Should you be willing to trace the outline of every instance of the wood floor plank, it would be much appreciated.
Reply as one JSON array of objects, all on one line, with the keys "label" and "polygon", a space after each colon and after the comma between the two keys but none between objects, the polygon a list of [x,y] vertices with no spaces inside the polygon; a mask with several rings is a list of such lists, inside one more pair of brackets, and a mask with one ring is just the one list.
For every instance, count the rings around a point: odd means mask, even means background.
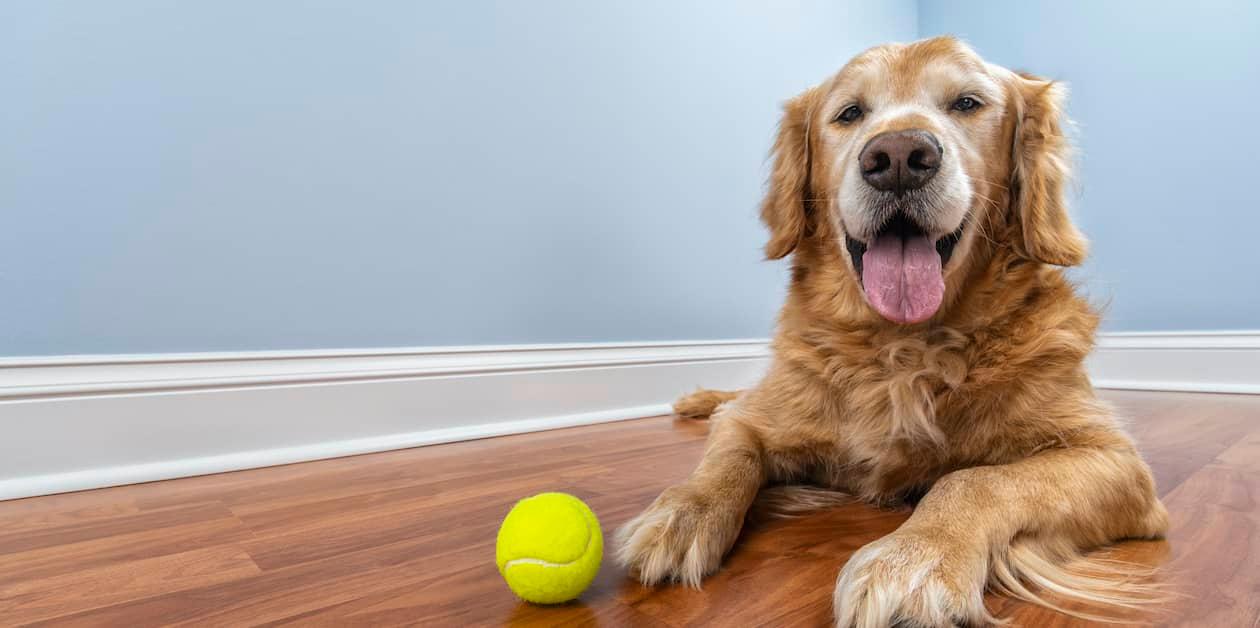
[{"label": "wood floor plank", "polygon": [[[518,602],[504,586],[493,563],[493,538],[503,514],[521,497],[551,489],[575,493],[597,512],[609,547],[614,530],[650,503],[661,490],[684,479],[699,459],[709,425],[701,421],[655,418],[458,443],[295,465],[0,503],[0,622],[77,626],[148,625],[246,626],[467,625],[559,626],[828,625],[834,576],[856,549],[898,527],[910,511],[876,509],[856,503],[787,520],[751,520],[721,570],[699,590],[676,586],[649,588],[636,584],[609,558],[582,600],[555,608]],[[1105,396],[1131,418],[1135,437],[1149,459],[1173,519],[1169,541],[1124,543],[1111,555],[1141,564],[1167,564],[1167,582],[1182,595],[1161,614],[1143,621],[1168,626],[1254,626],[1260,616],[1260,396],[1108,392]],[[989,607],[1023,626],[1084,626],[1090,623],[992,595]]]},{"label": "wood floor plank", "polygon": [[221,506],[216,509],[198,509],[204,517],[169,521],[150,527],[138,527],[106,536],[49,545],[31,550],[0,554],[0,585],[10,584],[103,566],[147,559],[217,545],[239,543],[249,539],[251,535],[242,522]]},{"label": "wood floor plank", "polygon": [[95,503],[87,503],[77,496],[85,493],[49,497],[77,497],[67,505],[56,506],[47,503],[41,509],[4,508],[8,503],[27,505],[39,504],[39,500],[34,499],[0,502],[0,520],[3,524],[0,534],[7,535],[14,535],[114,517],[139,514],[141,510],[134,500],[125,498]]},{"label": "wood floor plank", "polygon": [[1260,423],[1260,405],[1254,396],[1201,394],[1193,395],[1123,391],[1108,391],[1106,396],[1129,421],[1130,428],[1152,467],[1160,494],[1165,496],[1193,473],[1209,462],[1239,439],[1254,431]]},{"label": "wood floor plank", "polygon": [[126,625],[141,617],[148,623],[166,625],[254,625],[278,621],[331,607],[379,591],[445,577],[453,565],[484,563],[492,545],[483,538],[477,538],[476,542],[448,548],[442,553],[434,553],[431,539],[410,539],[377,545],[365,550],[261,572],[254,576],[156,595],[89,611],[61,617],[54,623],[59,626],[103,626]]},{"label": "wood floor plank", "polygon": [[1245,626],[1260,618],[1260,534],[1260,459],[1254,455],[1260,448],[1260,433],[1253,433],[1222,453],[1215,461],[1196,472],[1166,497],[1171,519],[1172,556],[1167,569],[1176,590],[1188,598],[1182,603],[1183,611],[1171,618],[1168,625],[1185,626]]},{"label": "wood floor plank", "polygon": [[221,504],[212,502],[139,513],[127,513],[116,516],[101,516],[89,518],[81,518],[71,523],[10,532],[0,532],[0,555],[30,551],[51,546],[63,545],[97,539],[111,538],[116,535],[140,530],[160,528],[192,522],[199,522],[221,517],[231,517],[231,513]]},{"label": "wood floor plank", "polygon": [[543,486],[548,482],[564,483],[570,478],[597,474],[606,470],[592,465],[554,462],[525,469],[520,469],[507,480],[498,482],[487,482],[478,477],[417,484],[387,491],[365,493],[274,509],[245,509],[234,506],[233,510],[261,538],[273,533],[290,534],[304,527],[324,527],[347,523],[352,524],[377,517],[400,518],[413,511],[433,511],[458,508],[460,503],[472,503],[502,495],[508,495],[519,486]]},{"label": "wood floor plank", "polygon": [[222,545],[175,554],[72,572],[0,586],[0,615],[5,621],[20,624],[110,605],[165,592],[174,591],[234,580],[258,574],[259,570],[247,553],[238,546]]}]

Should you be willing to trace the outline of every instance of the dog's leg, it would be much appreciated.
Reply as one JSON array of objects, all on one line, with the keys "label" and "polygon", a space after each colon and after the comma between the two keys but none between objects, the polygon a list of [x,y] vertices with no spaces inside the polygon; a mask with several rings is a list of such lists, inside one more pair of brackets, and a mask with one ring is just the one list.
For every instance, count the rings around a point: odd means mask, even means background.
[{"label": "dog's leg", "polygon": [[701,579],[717,570],[724,555],[733,544],[742,526],[745,515],[766,477],[761,442],[740,409],[732,408],[721,413],[712,425],[705,453],[698,467],[684,483],[668,488],[642,513],[624,525],[618,532],[618,559],[643,582],[649,584],[667,581],[678,581],[698,587]]},{"label": "dog's leg", "polygon": [[983,605],[983,592],[994,564],[1010,565],[1013,539],[1084,549],[1127,537],[1161,537],[1167,526],[1167,513],[1157,499],[1149,470],[1125,438],[1116,435],[1114,447],[1071,448],[1048,450],[1012,464],[969,468],[943,476],[926,495],[908,521],[891,534],[858,550],[843,568],[836,584],[834,607],[838,626],[883,627],[898,621],[917,626],[981,625],[994,621]]},{"label": "dog's leg", "polygon": [[673,407],[674,412],[681,417],[692,419],[706,419],[716,413],[722,405],[738,398],[742,391],[726,391],[706,389],[698,389],[691,393],[684,395],[674,402]]}]

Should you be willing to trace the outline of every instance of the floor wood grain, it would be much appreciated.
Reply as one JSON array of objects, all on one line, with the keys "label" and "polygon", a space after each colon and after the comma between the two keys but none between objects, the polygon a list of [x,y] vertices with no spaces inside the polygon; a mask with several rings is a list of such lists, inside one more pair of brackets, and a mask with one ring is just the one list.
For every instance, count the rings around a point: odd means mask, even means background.
[{"label": "floor wood grain", "polygon": [[[499,579],[493,563],[493,541],[499,521],[517,498],[547,490],[568,491],[586,500],[600,517],[606,535],[650,502],[661,489],[684,478],[699,459],[707,424],[662,417],[0,503],[0,624],[73,626],[416,625],[592,625],[677,626],[700,625],[828,625],[834,576],[854,550],[894,529],[909,515],[907,510],[879,510],[856,504],[795,519],[750,524],[719,573],[699,591],[678,587],[646,588],[634,583],[610,559],[580,602],[546,609],[517,602]],[[1139,623],[1172,626],[1260,627],[1260,396],[1111,392],[1104,395],[1123,411],[1152,466],[1173,519],[1168,542],[1126,543],[1114,551],[1122,559],[1164,567],[1164,579],[1178,596],[1157,615],[1138,618]],[[1022,626],[1080,626],[1087,622],[991,595],[990,609]]]}]

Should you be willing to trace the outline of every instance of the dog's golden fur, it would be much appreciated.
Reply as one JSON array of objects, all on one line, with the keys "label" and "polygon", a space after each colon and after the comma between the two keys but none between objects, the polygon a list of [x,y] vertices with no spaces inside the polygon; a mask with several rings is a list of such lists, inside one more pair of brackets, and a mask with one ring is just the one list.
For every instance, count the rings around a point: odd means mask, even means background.
[{"label": "dog's golden fur", "polygon": [[[1148,468],[1109,408],[1095,397],[1083,363],[1092,348],[1098,316],[1058,268],[1082,262],[1087,243],[1070,221],[1062,200],[1069,159],[1060,121],[1063,91],[1058,84],[986,64],[953,38],[877,48],[860,55],[831,79],[788,102],[773,151],[774,164],[761,216],[770,230],[767,257],[793,256],[790,290],[773,343],[773,362],[760,384],[739,394],[702,390],[677,401],[679,415],[698,419],[714,413],[708,446],[692,477],[668,490],[619,532],[619,556],[644,583],[679,581],[693,585],[719,568],[758,492],[770,484],[807,483],[835,489],[879,505],[922,496],[911,518],[895,532],[855,552],[839,573],[833,602],[838,626],[981,624],[996,621],[982,604],[986,587],[1048,604],[1037,592],[1124,605],[1141,590],[1064,569],[1078,552],[1124,538],[1161,537],[1168,523]],[[896,103],[973,78],[995,87],[981,116],[945,120],[911,113],[882,120],[874,131],[914,127],[959,136],[956,152],[973,192],[962,237],[945,274],[945,300],[931,321],[908,326],[886,321],[870,308],[844,247],[839,191],[857,138],[829,126],[838,90],[881,89],[883,102]]]}]

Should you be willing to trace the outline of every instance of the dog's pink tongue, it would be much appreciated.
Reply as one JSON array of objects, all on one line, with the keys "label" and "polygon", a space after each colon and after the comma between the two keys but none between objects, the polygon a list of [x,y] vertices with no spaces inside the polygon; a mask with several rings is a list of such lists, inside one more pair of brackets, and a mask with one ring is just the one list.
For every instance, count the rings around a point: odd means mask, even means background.
[{"label": "dog's pink tongue", "polygon": [[883,316],[893,322],[904,324],[917,323],[929,319],[938,309],[942,301],[944,288],[940,257],[933,243],[925,236],[915,236],[904,239],[894,234],[885,234],[867,249],[862,258],[862,277],[864,290],[870,303]]}]

